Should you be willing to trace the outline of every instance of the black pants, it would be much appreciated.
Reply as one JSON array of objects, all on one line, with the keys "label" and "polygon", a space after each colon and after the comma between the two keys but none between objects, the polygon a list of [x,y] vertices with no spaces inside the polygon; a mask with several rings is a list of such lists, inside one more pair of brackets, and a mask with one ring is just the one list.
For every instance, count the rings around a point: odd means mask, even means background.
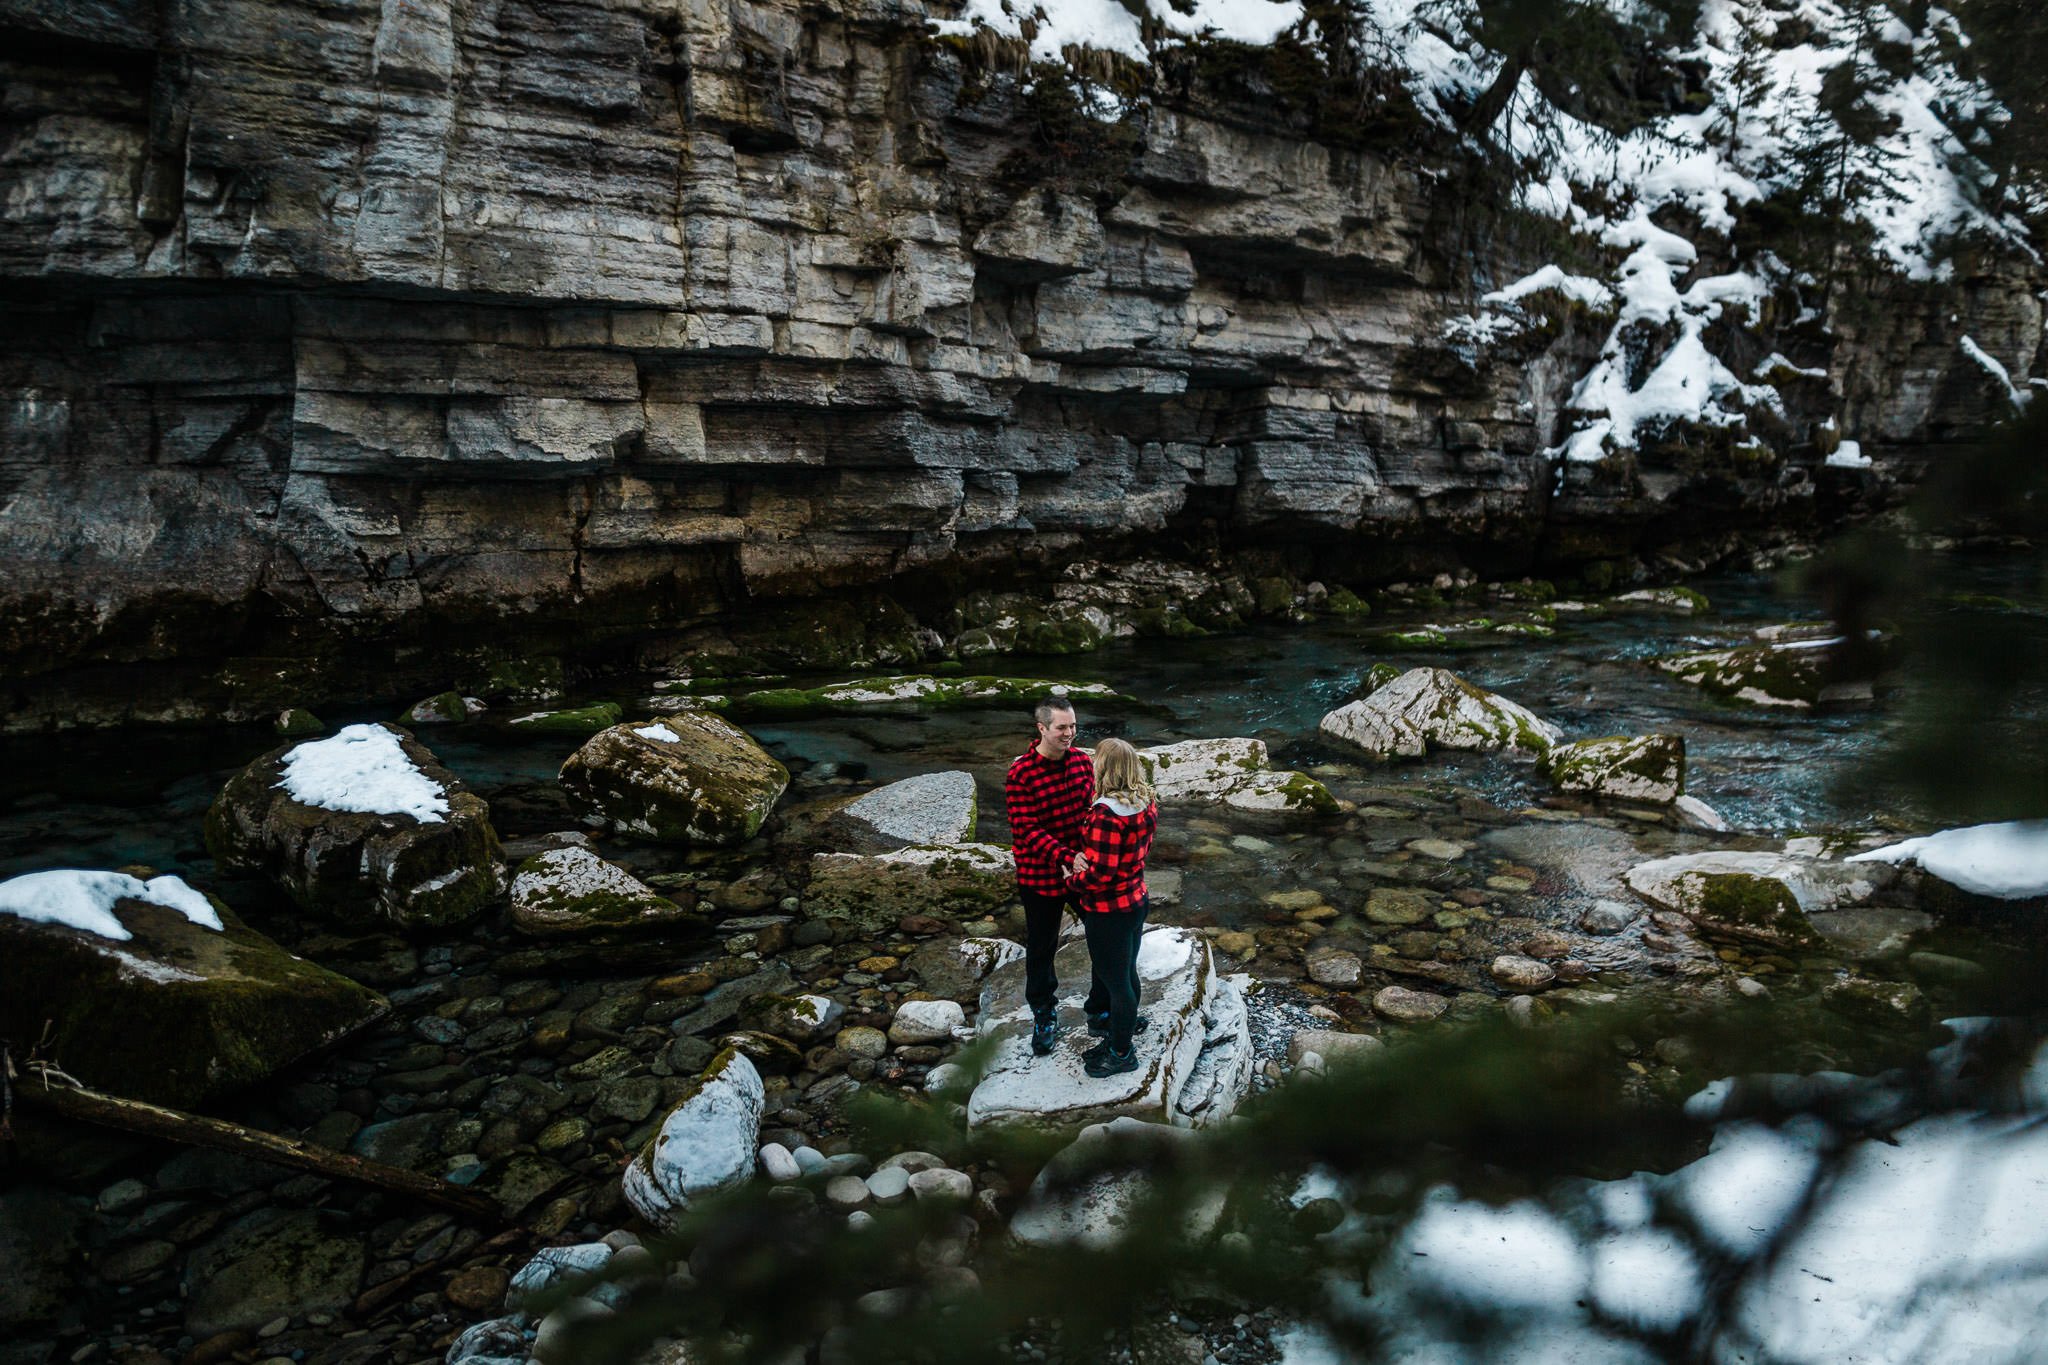
[{"label": "black pants", "polygon": [[1057,983],[1054,961],[1058,949],[1061,920],[1072,899],[1068,893],[1043,893],[1019,887],[1019,894],[1025,909],[1026,923],[1025,961],[1026,965],[1026,1000],[1036,1019],[1049,1018],[1055,1011]]},{"label": "black pants", "polygon": [[1105,913],[1081,912],[1094,973],[1085,1009],[1092,1016],[1107,1012],[1109,1019],[1108,1043],[1117,1053],[1131,1050],[1140,989],[1137,962],[1139,947],[1149,909],[1149,900],[1133,911]]}]

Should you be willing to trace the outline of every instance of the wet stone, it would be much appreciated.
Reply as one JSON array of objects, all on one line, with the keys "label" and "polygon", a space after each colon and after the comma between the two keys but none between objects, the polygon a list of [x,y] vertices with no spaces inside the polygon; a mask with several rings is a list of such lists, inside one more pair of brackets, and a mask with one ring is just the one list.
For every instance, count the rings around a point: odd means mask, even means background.
[{"label": "wet stone", "polygon": [[1430,919],[1438,908],[1435,895],[1420,889],[1378,887],[1370,891],[1365,912],[1366,918],[1374,923],[1386,925],[1411,925]]},{"label": "wet stone", "polygon": [[1548,964],[1533,958],[1514,954],[1506,954],[1495,957],[1488,971],[1495,981],[1508,989],[1522,991],[1538,990],[1552,983],[1557,977],[1556,971]]},{"label": "wet stone", "polygon": [[450,1303],[466,1312],[477,1313],[492,1311],[503,1303],[509,1280],[509,1273],[501,1267],[485,1266],[471,1266],[458,1271],[449,1281],[444,1293]]},{"label": "wet stone", "polygon": [[1440,1016],[1450,1007],[1450,1001],[1443,996],[1399,986],[1388,986],[1376,993],[1372,1001],[1373,1009],[1383,1017],[1399,1022],[1427,1022]]},{"label": "wet stone", "polygon": [[1341,950],[1318,950],[1307,956],[1306,965],[1309,978],[1320,985],[1337,989],[1350,989],[1358,985],[1363,976],[1363,963],[1356,954]]},{"label": "wet stone", "polygon": [[1603,936],[1617,934],[1627,927],[1636,917],[1636,911],[1625,903],[1603,899],[1590,908],[1580,917],[1579,927],[1587,933]]},{"label": "wet stone", "polygon": [[650,1075],[609,1081],[601,1085],[591,1111],[598,1117],[637,1123],[647,1118],[653,1111],[661,1096],[660,1082]]},{"label": "wet stone", "polygon": [[151,1240],[131,1244],[105,1254],[98,1259],[96,1268],[102,1279],[115,1284],[130,1284],[147,1278],[163,1269],[177,1255],[177,1247],[169,1241]]}]

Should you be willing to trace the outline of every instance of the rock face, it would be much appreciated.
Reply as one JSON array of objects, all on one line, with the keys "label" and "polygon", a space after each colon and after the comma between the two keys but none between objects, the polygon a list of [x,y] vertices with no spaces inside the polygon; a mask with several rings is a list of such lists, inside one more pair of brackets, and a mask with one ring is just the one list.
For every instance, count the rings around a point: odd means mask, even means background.
[{"label": "rock face", "polygon": [[720,845],[741,843],[755,834],[788,784],[789,773],[747,734],[721,717],[701,712],[685,712],[657,720],[616,725],[591,738],[562,766],[561,784],[588,824],[659,842]]},{"label": "rock face", "polygon": [[[349,921],[384,919],[406,927],[432,928],[474,916],[499,890],[498,846],[485,803],[438,763],[430,751],[396,726],[359,726],[326,740],[280,748],[253,762],[227,784],[206,815],[205,836],[208,849],[225,869],[268,874],[304,906]],[[353,738],[354,749],[391,749],[381,776],[408,779],[412,788],[438,794],[421,801],[405,789],[377,794],[391,798],[353,802],[386,809],[336,809],[351,778],[345,756],[339,778],[323,789],[301,788],[305,801],[286,788],[287,771],[301,760],[340,751],[330,747]]]},{"label": "rock face", "polygon": [[881,855],[834,853],[814,855],[811,880],[804,896],[805,912],[816,917],[848,920],[866,929],[876,929],[909,914],[936,914],[965,918],[988,913],[1008,903],[1015,895],[1015,864],[1009,849],[987,844],[916,845]]},{"label": "rock face", "polygon": [[1685,744],[1679,735],[1652,735],[1634,737],[1619,736],[1585,740],[1554,746],[1544,758],[1544,770],[1559,791],[1670,805],[1684,794]]},{"label": "rock face", "polygon": [[659,1229],[670,1230],[692,1199],[726,1189],[747,1179],[754,1171],[764,1093],[760,1074],[745,1056],[729,1047],[714,1058],[690,1089],[667,1113],[655,1134],[627,1168],[623,1182],[624,1196],[636,1211]]},{"label": "rock face", "polygon": [[[1208,945],[1184,929],[1158,928],[1146,931],[1139,951],[1140,1011],[1150,1023],[1137,1042],[1138,1070],[1100,1080],[1086,1076],[1080,1055],[1091,1042],[1079,1007],[1064,1002],[1060,1010],[1062,1034],[1054,1054],[1037,1058],[1030,1051],[1031,1012],[1023,997],[1023,965],[1020,960],[995,970],[984,987],[977,1036],[994,1051],[968,1102],[968,1124],[1018,1124],[1061,1127],[1099,1122],[1122,1116],[1195,1127],[1228,1116],[1249,1086],[1253,1061],[1248,1014],[1242,989],[1216,970]],[[1055,964],[1062,983],[1087,983],[1089,970],[1086,943],[1072,942],[1060,951]]]},{"label": "rock face", "polygon": [[[1602,329],[1569,320],[1483,354],[1446,334],[1475,293],[1540,264],[1448,226],[1464,211],[1456,150],[1410,122],[1381,142],[1315,142],[1263,77],[1204,62],[1154,82],[1152,109],[1113,128],[1040,103],[1064,94],[926,30],[953,8],[884,0],[818,10],[785,0],[327,4],[247,0],[176,6],[11,4],[7,176],[0,277],[20,341],[0,355],[11,508],[0,593],[0,671],[40,681],[10,724],[263,713],[296,678],[382,678],[417,646],[501,642],[509,618],[561,649],[652,626],[689,626],[770,599],[1212,526],[1234,543],[1286,543],[1373,571],[1404,561],[1404,546],[1486,543],[1494,561],[1601,556],[1646,531],[1712,546],[1730,523],[1810,519],[1830,471],[1810,438],[1754,466],[1686,440],[1560,479],[1548,454]],[[1967,332],[2026,373],[2040,342],[2037,284],[2026,267],[1989,260],[1967,290],[1900,287],[1842,327],[1847,423],[1872,445],[1963,439],[2005,402],[1964,353],[1925,340]],[[117,687],[122,663],[178,659],[176,688]],[[1833,415],[1833,399],[1795,399],[1788,429]],[[1099,630],[1079,604],[1048,615],[1056,629]]]},{"label": "rock face", "polygon": [[542,851],[521,864],[514,874],[510,891],[512,923],[521,932],[537,935],[558,935],[701,924],[701,917],[653,891],[629,873],[585,848],[573,846]]},{"label": "rock face", "polygon": [[92,1087],[133,1098],[189,1109],[248,1085],[386,1014],[383,998],[348,979],[291,955],[214,902],[222,929],[206,927],[163,905],[125,898],[114,901],[111,914],[130,937],[122,941],[91,931],[0,914],[0,1035],[33,1040],[53,1021],[53,1052],[65,1069]]},{"label": "rock face", "polygon": [[1467,750],[1506,749],[1532,756],[1541,756],[1563,737],[1558,730],[1514,702],[1476,687],[1444,669],[1414,668],[1365,696],[1324,716],[1320,726],[1322,733],[1356,746],[1379,758],[1420,757],[1431,747]]}]

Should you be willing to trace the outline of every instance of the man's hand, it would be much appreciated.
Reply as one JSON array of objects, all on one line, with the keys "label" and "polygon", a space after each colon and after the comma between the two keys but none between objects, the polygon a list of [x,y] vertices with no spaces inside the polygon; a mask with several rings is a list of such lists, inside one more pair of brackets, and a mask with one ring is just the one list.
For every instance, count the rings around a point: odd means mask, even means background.
[{"label": "man's hand", "polygon": [[1070,876],[1079,877],[1085,874],[1089,857],[1084,850],[1075,854],[1070,863]]}]

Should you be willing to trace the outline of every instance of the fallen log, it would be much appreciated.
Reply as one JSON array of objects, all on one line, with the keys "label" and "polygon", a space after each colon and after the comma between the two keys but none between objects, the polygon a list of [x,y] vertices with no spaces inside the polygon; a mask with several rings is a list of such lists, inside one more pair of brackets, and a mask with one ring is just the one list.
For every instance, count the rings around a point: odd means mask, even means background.
[{"label": "fallen log", "polygon": [[315,1144],[151,1104],[64,1085],[31,1084],[14,1085],[13,1096],[21,1106],[46,1110],[63,1117],[135,1134],[230,1153],[410,1197],[474,1221],[502,1228],[509,1221],[495,1199],[428,1175],[324,1148]]}]

